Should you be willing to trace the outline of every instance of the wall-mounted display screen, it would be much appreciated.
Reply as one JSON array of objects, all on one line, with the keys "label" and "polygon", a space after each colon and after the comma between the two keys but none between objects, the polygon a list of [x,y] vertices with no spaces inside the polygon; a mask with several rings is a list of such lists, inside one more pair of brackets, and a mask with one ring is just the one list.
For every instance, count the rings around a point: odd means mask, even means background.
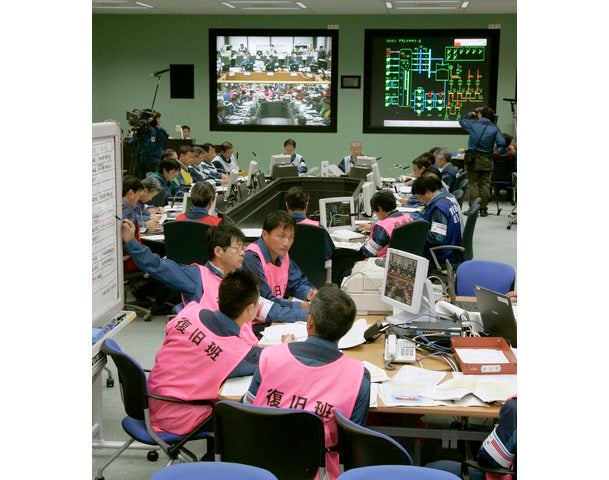
[{"label": "wall-mounted display screen", "polygon": [[276,131],[337,132],[336,103],[338,60],[338,32],[330,30],[209,29],[210,68],[210,129],[233,131]]},{"label": "wall-mounted display screen", "polygon": [[461,130],[457,121],[463,116],[482,106],[496,107],[499,36],[499,30],[365,30],[364,110],[363,131],[370,133],[457,133]]}]

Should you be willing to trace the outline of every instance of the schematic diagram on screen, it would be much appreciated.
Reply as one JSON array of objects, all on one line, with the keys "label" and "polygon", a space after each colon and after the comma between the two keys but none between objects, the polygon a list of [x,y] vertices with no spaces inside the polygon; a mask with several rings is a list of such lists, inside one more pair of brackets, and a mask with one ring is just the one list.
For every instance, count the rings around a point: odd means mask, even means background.
[{"label": "schematic diagram on screen", "polygon": [[387,40],[385,55],[385,73],[384,106],[389,109],[397,108],[410,118],[414,115],[419,119],[456,120],[476,107],[484,105],[489,71],[485,61],[487,54],[487,39],[483,38],[454,39],[451,45],[430,45],[417,39],[397,38]]}]

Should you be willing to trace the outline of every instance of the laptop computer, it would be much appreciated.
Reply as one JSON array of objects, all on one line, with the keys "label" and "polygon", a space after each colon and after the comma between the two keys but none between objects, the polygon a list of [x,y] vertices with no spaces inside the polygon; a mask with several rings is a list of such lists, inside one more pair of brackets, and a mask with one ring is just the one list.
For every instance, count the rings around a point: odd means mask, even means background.
[{"label": "laptop computer", "polygon": [[449,260],[446,260],[447,282],[447,288],[449,299],[449,303],[470,312],[479,312],[478,304],[476,300],[456,300],[455,276],[455,272]]},{"label": "laptop computer", "polygon": [[485,333],[495,336],[502,337],[513,347],[517,347],[517,324],[511,301],[507,296],[479,286],[475,286],[474,288]]}]

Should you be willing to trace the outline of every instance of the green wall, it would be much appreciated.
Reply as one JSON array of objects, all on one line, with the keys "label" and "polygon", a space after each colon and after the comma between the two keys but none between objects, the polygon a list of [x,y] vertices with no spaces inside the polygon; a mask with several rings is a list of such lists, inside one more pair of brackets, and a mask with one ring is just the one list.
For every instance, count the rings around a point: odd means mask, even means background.
[{"label": "green wall", "polygon": [[176,139],[175,124],[188,124],[198,143],[231,141],[240,155],[240,166],[246,169],[253,150],[258,155],[259,166],[266,168],[271,154],[281,153],[284,138],[292,137],[297,141],[299,153],[303,154],[309,167],[318,166],[323,159],[336,163],[349,152],[349,142],[354,139],[362,140],[365,153],[382,156],[381,169],[384,176],[395,176],[400,172],[390,167],[394,163],[409,164],[414,157],[435,145],[453,149],[466,147],[466,135],[362,134],[363,89],[338,89],[338,133],[293,133],[209,132],[208,91],[208,28],[325,28],[329,24],[339,24],[339,75],[363,75],[364,29],[369,28],[486,28],[490,24],[501,24],[501,36],[497,112],[499,116],[499,126],[503,132],[513,134],[514,126],[509,103],[501,99],[514,97],[516,77],[516,15],[398,15],[368,16],[246,16],[151,15],[93,15],[92,32],[92,100],[93,123],[115,118],[126,133],[129,129],[125,116],[125,111],[151,107],[158,81],[149,74],[176,64],[195,64],[195,99],[169,99],[169,73],[161,77],[154,107],[162,113],[162,126]]}]

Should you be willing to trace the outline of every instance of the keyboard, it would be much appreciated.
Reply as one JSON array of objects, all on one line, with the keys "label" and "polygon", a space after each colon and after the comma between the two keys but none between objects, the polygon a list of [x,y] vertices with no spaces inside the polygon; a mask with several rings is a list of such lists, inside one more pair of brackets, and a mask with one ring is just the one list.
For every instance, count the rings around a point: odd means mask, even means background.
[{"label": "keyboard", "polygon": [[471,312],[479,312],[477,301],[454,300],[452,303],[456,306],[464,310]]}]

